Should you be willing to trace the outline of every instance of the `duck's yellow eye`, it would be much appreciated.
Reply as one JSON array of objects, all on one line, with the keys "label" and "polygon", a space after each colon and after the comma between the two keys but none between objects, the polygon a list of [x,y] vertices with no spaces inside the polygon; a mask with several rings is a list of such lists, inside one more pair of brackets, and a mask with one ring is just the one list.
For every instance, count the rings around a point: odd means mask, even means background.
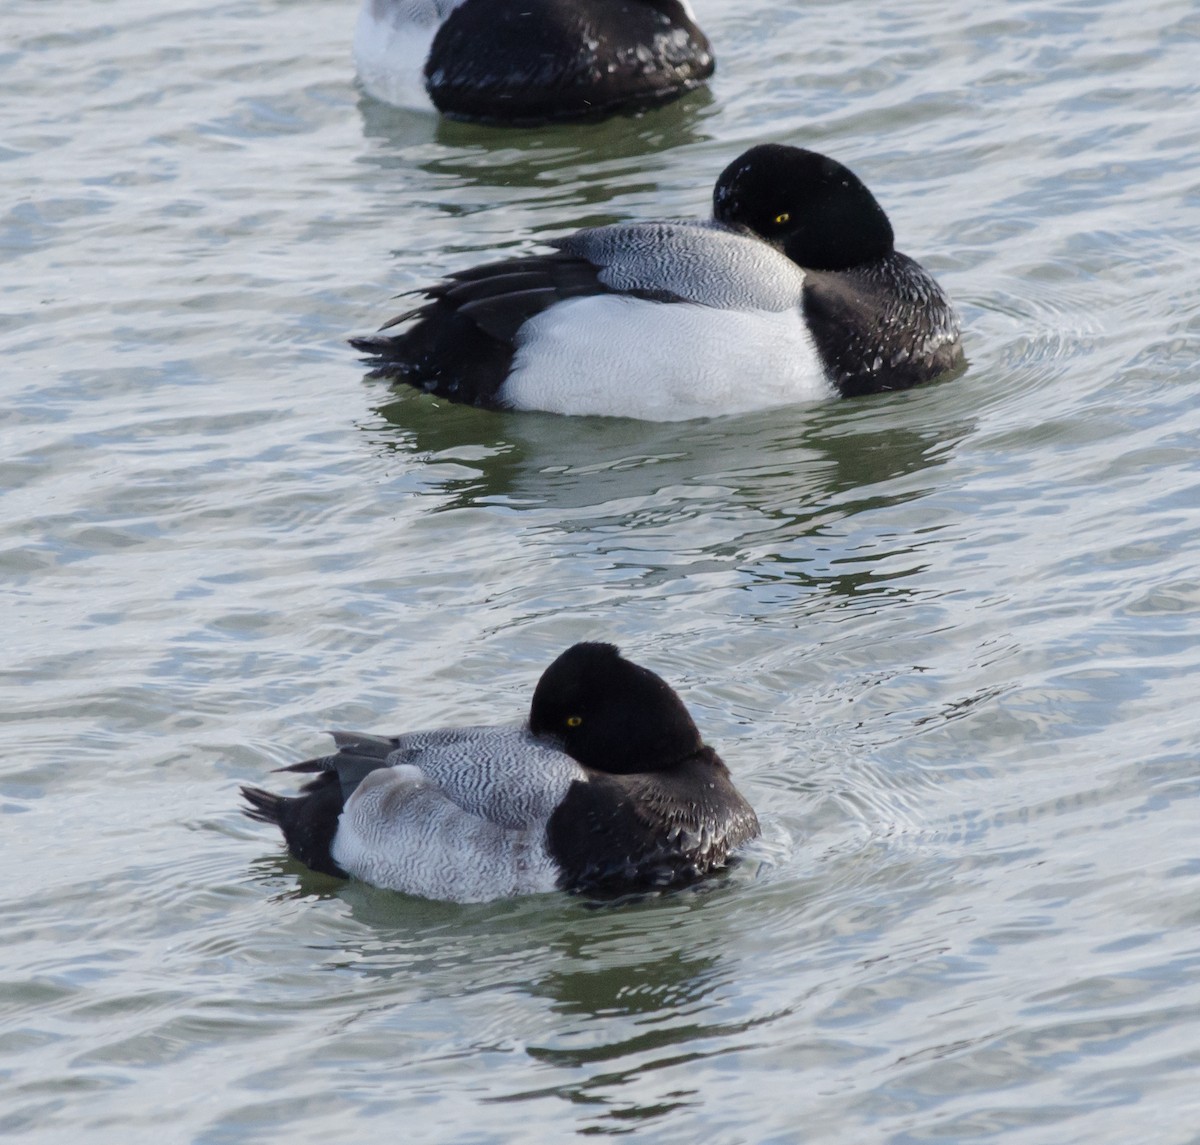
[{"label": "duck's yellow eye", "polygon": [[568,727],[574,728],[580,726],[582,723],[582,717],[575,715],[567,717],[565,722]]},{"label": "duck's yellow eye", "polygon": [[774,222],[779,225],[783,225],[790,221],[790,212],[782,212],[775,217]]}]

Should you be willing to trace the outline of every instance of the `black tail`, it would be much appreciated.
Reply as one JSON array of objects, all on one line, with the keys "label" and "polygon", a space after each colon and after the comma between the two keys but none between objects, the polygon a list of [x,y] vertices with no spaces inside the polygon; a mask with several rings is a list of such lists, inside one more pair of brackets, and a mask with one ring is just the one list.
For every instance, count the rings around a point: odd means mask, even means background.
[{"label": "black tail", "polygon": [[280,796],[258,788],[243,786],[241,792],[248,805],[243,811],[249,818],[278,826],[282,832],[290,853],[313,870],[343,878],[348,876],[332,858],[331,849],[343,806],[342,789],[335,773],[319,777],[306,786],[305,793],[297,797]]},{"label": "black tail", "polygon": [[285,803],[296,802],[255,787],[242,786],[239,791],[250,806],[242,809],[246,816],[257,821],[281,826],[285,815]]},{"label": "black tail", "polygon": [[396,740],[360,733],[332,732],[339,751],[333,755],[310,759],[275,770],[315,775],[295,797],[281,796],[256,787],[242,786],[241,792],[248,805],[243,811],[250,819],[279,826],[291,854],[313,870],[341,877],[347,876],[331,857],[331,848],[345,802],[367,773],[387,765],[388,754],[396,748]]},{"label": "black tail", "polygon": [[348,343],[356,350],[365,355],[371,360],[369,364],[377,368],[388,367],[398,375],[404,373],[408,364],[398,355],[400,339],[396,336],[373,335],[348,338]]}]

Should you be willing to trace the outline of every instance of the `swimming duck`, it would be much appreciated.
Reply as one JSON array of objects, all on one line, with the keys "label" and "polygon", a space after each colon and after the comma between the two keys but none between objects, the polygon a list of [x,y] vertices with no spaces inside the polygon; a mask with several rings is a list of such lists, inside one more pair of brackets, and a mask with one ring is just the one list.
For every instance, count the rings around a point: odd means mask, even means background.
[{"label": "swimming duck", "polygon": [[336,753],[280,769],[316,775],[295,798],[243,786],[248,817],[279,826],[291,854],[314,870],[428,898],[466,903],[555,890],[609,894],[687,883],[723,866],[734,848],[759,834],[755,813],[735,788],[724,762],[702,739],[682,700],[660,676],[627,660],[612,644],[587,642],[569,647],[544,671],[535,689],[528,719],[520,723],[419,731],[391,737],[335,732]]},{"label": "swimming duck", "polygon": [[710,46],[685,0],[364,0],[354,35],[353,51],[362,86],[374,97],[397,106],[424,109],[432,102],[436,110],[455,118],[490,123],[522,125],[586,118],[643,109],[671,100],[700,85],[715,69]]},{"label": "swimming duck", "polygon": [[712,220],[625,223],[586,229],[550,243],[555,252],[511,258],[452,273],[442,283],[420,291],[428,301],[385,324],[383,331],[408,323],[405,332],[350,339],[368,357],[375,374],[449,399],[488,408],[615,416],[670,421],[750,411],[815,399],[908,388],[952,370],[963,362],[959,318],[937,282],[916,261],[895,250],[891,223],[871,192],[845,165],[814,151],[766,143],[749,149],[724,170],[714,188]]}]

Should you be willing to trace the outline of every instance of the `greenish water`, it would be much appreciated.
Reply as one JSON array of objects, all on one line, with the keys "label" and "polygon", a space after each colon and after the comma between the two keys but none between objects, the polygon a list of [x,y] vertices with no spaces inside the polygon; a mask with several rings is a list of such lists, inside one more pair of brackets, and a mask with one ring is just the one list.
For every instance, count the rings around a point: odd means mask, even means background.
[{"label": "greenish water", "polygon": [[[720,60],[713,89],[647,117],[582,128],[495,133],[387,109],[357,96],[349,53],[354,4],[303,0],[199,6],[21,0],[6,5],[0,75],[0,330],[5,360],[0,558],[5,597],[0,833],[7,877],[0,898],[0,1132],[17,1142],[500,1141],[619,1135],[657,1142],[1200,1142],[1200,875],[1197,687],[1200,627],[1199,17],[1188,2],[1008,4],[973,15],[943,0],[896,4],[695,1]],[[395,312],[391,296],[485,257],[594,222],[704,213],[716,173],[745,146],[768,139],[819,147],[854,166],[890,212],[901,248],[931,267],[962,307],[970,367],[964,377],[901,395],[677,426],[482,413],[394,393],[365,378],[343,341]],[[577,638],[608,638],[673,681],[759,811],[766,836],[734,872],[699,891],[601,909],[558,895],[468,908],[426,903],[306,874],[237,809],[236,785],[321,747],[328,726],[385,730],[515,717],[548,660]]]}]

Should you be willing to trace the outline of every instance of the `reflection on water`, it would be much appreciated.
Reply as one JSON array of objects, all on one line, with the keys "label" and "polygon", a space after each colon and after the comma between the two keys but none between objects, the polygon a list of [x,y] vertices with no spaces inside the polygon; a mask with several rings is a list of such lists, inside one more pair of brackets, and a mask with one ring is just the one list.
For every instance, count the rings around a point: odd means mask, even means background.
[{"label": "reflection on water", "polygon": [[[701,88],[680,100],[641,115],[594,124],[556,125],[538,129],[514,128],[501,131],[392,108],[364,97],[359,104],[366,139],[372,144],[360,162],[403,180],[407,206],[428,206],[447,220],[508,209],[512,240],[525,240],[541,232],[557,233],[619,221],[627,212],[612,209],[613,200],[652,200],[660,186],[659,173],[671,151],[705,141],[704,125],[713,97]],[[702,202],[721,168],[696,172]],[[669,215],[691,214],[696,195],[665,211]]]},{"label": "reflection on water", "polygon": [[[932,521],[917,534],[898,528],[872,540],[854,523],[919,499],[937,486],[932,472],[953,458],[956,445],[972,433],[973,417],[929,418],[937,399],[936,388],[925,393],[918,410],[901,396],[881,408],[859,403],[829,404],[677,426],[612,419],[568,419],[551,415],[486,413],[406,395],[375,409],[390,429],[382,434],[378,422],[361,426],[374,448],[399,453],[422,465],[434,512],[454,512],[484,507],[510,514],[530,545],[604,556],[625,566],[650,571],[661,588],[667,569],[684,578],[719,569],[736,570],[741,584],[821,589],[861,601],[872,592],[904,593],[903,576],[891,559],[915,551],[938,530]],[[763,609],[778,605],[778,593],[767,593]]]},{"label": "reflection on water", "polygon": [[[406,394],[373,410],[392,429],[382,434],[378,423],[361,426],[375,448],[400,451],[426,463],[453,462],[461,471],[438,482],[440,511],[501,501],[513,511],[592,508],[715,484],[729,507],[753,506],[763,513],[794,522],[805,517],[803,502],[847,502],[852,512],[895,502],[869,489],[944,463],[973,426],[970,418],[924,425],[916,418],[910,424],[855,402],[792,408],[733,418],[669,425],[620,419],[573,419],[535,413],[503,414],[484,412]],[[902,501],[919,494],[908,488],[894,495]],[[887,414],[903,411],[898,402]]]},{"label": "reflection on water", "polygon": [[[416,998],[433,999],[465,982],[464,1011],[473,1011],[472,999],[490,997],[497,1010],[468,1033],[479,1054],[519,1054],[536,1065],[523,1084],[512,1076],[480,1077],[481,1095],[487,1103],[517,1107],[549,1101],[568,1109],[583,1106],[595,1131],[627,1131],[632,1124],[652,1124],[671,1109],[695,1105],[702,1097],[700,1082],[662,1084],[662,1072],[726,1056],[738,1046],[755,1044],[756,1032],[787,1016],[787,1008],[747,1008],[736,1001],[742,973],[741,936],[728,931],[725,910],[737,890],[706,886],[675,895],[649,896],[617,907],[546,895],[526,902],[463,908],[386,896],[356,884],[345,884],[342,899],[359,934],[329,954],[330,964],[364,984],[368,993],[345,987],[371,1005],[370,1029],[356,1035],[367,1043],[413,1042]],[[426,1044],[421,1058],[439,1053],[435,1044]]]},{"label": "reflection on water", "polygon": [[501,130],[392,107],[364,96],[358,102],[364,137],[381,145],[370,153],[370,161],[385,169],[404,165],[401,156],[413,145],[435,142],[441,146],[438,154],[421,165],[430,174],[452,173],[465,186],[533,186],[538,180],[557,175],[562,183],[574,183],[579,166],[639,158],[653,158],[665,151],[704,140],[703,123],[712,110],[712,95],[702,87],[679,100],[636,116],[611,118],[599,123],[553,124],[537,128],[512,127]]}]

